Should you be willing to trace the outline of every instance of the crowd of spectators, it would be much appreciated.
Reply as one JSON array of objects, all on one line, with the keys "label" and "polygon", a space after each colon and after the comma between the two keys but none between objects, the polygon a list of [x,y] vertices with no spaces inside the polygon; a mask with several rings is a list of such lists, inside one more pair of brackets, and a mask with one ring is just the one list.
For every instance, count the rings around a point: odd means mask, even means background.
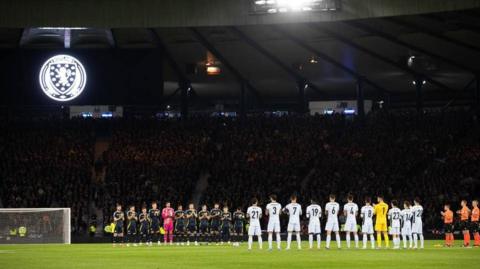
[{"label": "crowd of spectators", "polygon": [[440,226],[439,212],[444,202],[452,202],[455,209],[461,198],[471,198],[478,193],[480,183],[480,128],[473,115],[465,111],[458,111],[426,113],[422,116],[409,112],[392,113],[380,111],[368,115],[363,123],[341,115],[317,116],[288,116],[276,117],[254,116],[245,119],[217,117],[194,117],[184,121],[177,119],[164,120],[152,119],[116,119],[108,123],[110,145],[100,161],[106,172],[103,183],[91,183],[94,158],[95,129],[92,122],[79,120],[2,123],[0,138],[0,199],[4,207],[72,207],[72,216],[76,225],[89,221],[85,211],[90,204],[103,210],[103,223],[108,223],[116,202],[140,206],[153,200],[185,205],[191,201],[197,182],[201,176],[208,176],[208,184],[199,202],[211,205],[216,202],[245,209],[254,195],[265,205],[269,194],[277,194],[281,203],[286,204],[290,195],[295,192],[305,206],[312,197],[324,205],[329,193],[336,193],[342,205],[348,193],[353,193],[359,206],[365,196],[385,195],[387,199],[410,200],[418,196],[424,202],[426,227],[433,229]]},{"label": "crowd of spectators", "polygon": [[81,120],[7,120],[0,121],[0,201],[4,207],[24,208],[35,207],[70,207],[72,218],[72,232],[80,232],[86,230],[88,219],[89,186],[91,177],[91,165],[93,158],[94,135],[91,123]]}]

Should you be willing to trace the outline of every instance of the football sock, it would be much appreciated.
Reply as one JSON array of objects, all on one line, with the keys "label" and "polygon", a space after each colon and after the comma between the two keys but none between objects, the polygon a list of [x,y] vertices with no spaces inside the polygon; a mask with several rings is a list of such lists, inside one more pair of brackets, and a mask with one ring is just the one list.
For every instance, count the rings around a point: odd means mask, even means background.
[{"label": "football sock", "polygon": [[320,248],[321,246],[321,235],[319,234],[317,234],[317,248]]},{"label": "football sock", "polygon": [[309,234],[309,247],[312,248],[313,248],[313,234]]},{"label": "football sock", "polygon": [[341,248],[341,244],[340,237],[339,233],[336,234],[337,247],[340,248]]},{"label": "football sock", "polygon": [[272,243],[273,237],[272,239],[273,236],[270,232],[268,235],[268,243],[269,249],[272,249]]},{"label": "football sock", "polygon": [[358,248],[359,246],[359,238],[358,234],[354,234],[355,246],[355,248]]},{"label": "football sock", "polygon": [[346,235],[346,240],[347,248],[350,248],[350,241],[351,237],[350,239],[350,234],[348,231]]},{"label": "football sock", "polygon": [[287,249],[290,249],[291,244],[291,240],[292,236],[291,232],[288,232],[287,239]]},{"label": "football sock", "polygon": [[277,248],[280,249],[281,247],[281,237],[280,233],[276,233]]},{"label": "football sock", "polygon": [[298,249],[301,249],[301,239],[300,232],[298,232],[296,233],[297,245]]},{"label": "football sock", "polygon": [[330,247],[331,235],[327,235],[326,238],[326,248],[329,248]]}]

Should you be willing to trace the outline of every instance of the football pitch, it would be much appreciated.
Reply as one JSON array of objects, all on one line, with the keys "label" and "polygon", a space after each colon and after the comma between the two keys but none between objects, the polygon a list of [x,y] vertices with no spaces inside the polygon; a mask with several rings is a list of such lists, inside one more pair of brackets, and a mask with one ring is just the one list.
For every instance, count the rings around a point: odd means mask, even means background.
[{"label": "football pitch", "polygon": [[4,269],[17,268],[33,269],[38,268],[82,268],[88,269],[99,268],[146,268],[150,269],[165,268],[181,269],[186,268],[246,268],[250,269],[263,268],[275,269],[288,268],[384,268],[457,268],[462,269],[479,268],[480,256],[480,248],[463,249],[459,247],[447,248],[439,247],[442,241],[426,241],[425,250],[361,250],[353,249],[309,250],[305,241],[301,251],[294,249],[288,251],[284,250],[278,251],[257,250],[257,243],[252,251],[247,251],[245,243],[239,247],[233,247],[229,245],[217,246],[186,246],[118,247],[114,248],[109,244],[38,245],[0,245],[0,268]]}]

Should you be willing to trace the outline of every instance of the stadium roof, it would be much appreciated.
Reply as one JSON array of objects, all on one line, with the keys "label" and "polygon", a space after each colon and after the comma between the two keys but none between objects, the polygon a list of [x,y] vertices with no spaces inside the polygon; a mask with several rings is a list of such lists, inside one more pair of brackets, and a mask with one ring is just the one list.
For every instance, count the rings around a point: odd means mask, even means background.
[{"label": "stadium roof", "polygon": [[[418,10],[385,12],[362,17],[374,17],[358,20],[342,20],[361,16],[345,15],[348,4],[341,13],[326,19],[309,19],[305,22],[280,24],[274,21],[270,24],[245,22],[232,25],[221,23],[215,27],[200,23],[175,27],[92,27],[82,24],[82,28],[34,27],[0,27],[0,48],[10,49],[15,48],[36,49],[69,47],[73,49],[157,49],[164,45],[180,69],[176,70],[165,61],[165,95],[172,94],[178,87],[178,70],[190,81],[197,95],[218,99],[230,99],[238,97],[240,91],[239,76],[249,82],[249,89],[265,99],[282,101],[287,100],[295,101],[298,94],[298,80],[308,82],[307,95],[311,98],[354,98],[358,77],[366,80],[366,95],[374,97],[386,94],[393,96],[415,96],[414,79],[421,75],[421,81],[425,80],[425,95],[445,99],[460,95],[471,96],[474,78],[480,71],[480,10],[476,9],[432,13],[418,5]],[[205,72],[205,65],[211,59],[215,59],[222,71],[220,75],[208,76]],[[480,1],[457,1],[466,5],[480,6]],[[389,17],[381,15],[396,15],[400,12],[423,14]],[[8,19],[4,19],[4,24],[0,19],[0,26],[8,26]],[[272,17],[261,17],[267,22]]]}]

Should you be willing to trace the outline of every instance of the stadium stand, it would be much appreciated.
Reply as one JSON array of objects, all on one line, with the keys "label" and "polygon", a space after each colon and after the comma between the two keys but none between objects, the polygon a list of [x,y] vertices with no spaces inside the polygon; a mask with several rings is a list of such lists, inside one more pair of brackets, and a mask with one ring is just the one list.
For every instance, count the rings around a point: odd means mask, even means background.
[{"label": "stadium stand", "polygon": [[[91,215],[103,219],[103,224],[108,224],[116,202],[139,206],[154,200],[185,204],[192,199],[196,183],[201,176],[208,175],[208,184],[199,201],[211,205],[215,201],[235,206],[246,206],[251,196],[258,196],[265,204],[270,193],[276,193],[284,204],[292,192],[298,193],[301,203],[308,203],[309,197],[315,197],[324,203],[329,193],[336,193],[342,205],[348,193],[353,193],[359,205],[364,196],[374,196],[381,193],[388,199],[412,199],[418,195],[422,200],[425,211],[425,227],[430,231],[442,226],[438,213],[446,200],[456,205],[463,198],[470,198],[477,193],[479,184],[480,136],[478,124],[470,112],[458,110],[446,112],[429,112],[420,117],[407,111],[393,113],[382,111],[370,113],[363,124],[340,115],[326,116],[291,116],[275,117],[253,116],[244,121],[232,118],[193,117],[186,121],[153,119],[71,120],[6,120],[1,123],[0,150],[1,201],[4,207],[72,207],[72,232],[84,234]],[[94,143],[99,129],[108,129],[109,148],[101,157],[101,162],[94,162]],[[91,176],[96,166],[104,166],[106,172],[103,180],[97,181]]]}]

